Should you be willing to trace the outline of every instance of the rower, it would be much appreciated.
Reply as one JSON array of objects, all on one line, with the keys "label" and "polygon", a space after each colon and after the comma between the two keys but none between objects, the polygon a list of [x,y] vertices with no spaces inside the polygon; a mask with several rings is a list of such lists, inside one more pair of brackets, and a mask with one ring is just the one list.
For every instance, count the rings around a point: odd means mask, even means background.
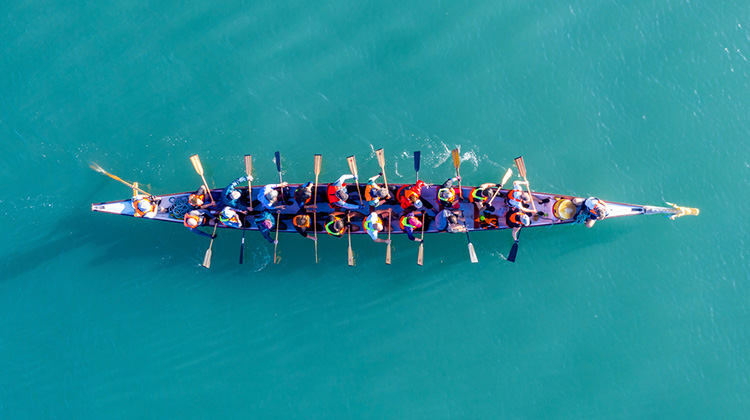
[{"label": "rower", "polygon": [[304,208],[300,208],[292,220],[294,226],[297,232],[305,238],[311,239],[316,242],[317,238],[313,236],[308,234],[307,232],[312,226],[312,218],[309,216]]},{"label": "rower", "polygon": [[187,212],[184,217],[184,224],[190,231],[200,235],[214,239],[216,238],[216,234],[211,235],[202,231],[196,228],[203,226],[207,226],[209,219],[213,218],[208,210],[202,209],[194,209]]},{"label": "rower", "polygon": [[349,227],[347,222],[343,218],[339,216],[342,213],[329,213],[325,226],[325,229],[328,234],[335,237],[342,237],[346,233],[346,229]]},{"label": "rower", "polygon": [[284,208],[286,204],[291,204],[291,201],[287,201],[286,203],[280,202],[278,189],[289,198],[289,190],[285,181],[279,184],[269,184],[264,186],[261,190],[258,196],[258,199],[265,209],[270,210],[278,210]]},{"label": "rower", "polygon": [[606,218],[609,214],[605,203],[599,199],[594,197],[589,197],[585,199],[579,198],[574,198],[572,203],[581,207],[578,213],[579,215],[583,212],[586,228],[592,228],[596,221]]},{"label": "rower", "polygon": [[309,204],[312,198],[312,194],[313,182],[307,182],[307,183],[295,189],[294,198],[298,206],[302,209],[305,205]]},{"label": "rower", "polygon": [[156,197],[152,196],[147,197],[141,194],[135,194],[131,201],[134,212],[134,217],[145,218],[153,218],[160,212],[166,211],[162,209],[159,206],[161,200]]},{"label": "rower", "polygon": [[[366,232],[375,242],[384,243],[390,243],[390,240],[379,239],[377,234],[384,229],[384,224],[378,212],[372,212],[364,219],[363,226]],[[388,210],[380,213],[388,213],[392,210]]]},{"label": "rower", "polygon": [[430,186],[419,179],[415,185],[405,185],[398,189],[396,196],[402,208],[403,209],[408,212],[412,212],[420,209],[424,207],[435,212],[432,205],[426,200],[421,200],[421,188]]},{"label": "rower", "polygon": [[346,202],[349,197],[346,187],[346,183],[344,181],[351,179],[357,180],[356,175],[346,174],[341,176],[338,180],[331,184],[328,184],[327,189],[327,195],[329,203],[333,209],[342,208],[348,210],[362,209],[362,207],[358,205]]},{"label": "rower", "polygon": [[[416,212],[412,212],[406,213],[403,216],[399,218],[399,224],[401,228],[408,236],[411,241],[421,242],[423,240],[414,237],[413,231],[422,227],[422,224],[418,218]],[[420,212],[423,214],[425,212]]]},{"label": "rower", "polygon": [[523,227],[528,227],[531,223],[530,217],[522,211],[516,210],[508,210],[505,217],[507,226],[513,228],[512,234],[514,241],[518,241],[517,235],[519,230]]},{"label": "rower", "polygon": [[243,176],[236,179],[223,190],[221,197],[221,204],[224,206],[228,206],[232,208],[240,210],[245,209],[250,205],[250,192],[248,192],[248,199],[246,204],[240,202],[241,192],[236,187],[240,184],[248,181],[252,181],[254,179],[251,174],[250,176]]},{"label": "rower", "polygon": [[[471,190],[469,200],[476,205],[480,212],[484,210],[487,202],[494,192],[491,188],[495,187],[499,187],[498,184],[490,183],[485,183]],[[488,209],[490,211],[494,211],[494,208]]]},{"label": "rower", "polygon": [[206,198],[206,194],[204,186],[200,186],[198,190],[194,193],[190,194],[188,200],[188,204],[194,209],[202,208],[206,208],[211,206],[211,204],[205,204]]},{"label": "rower", "polygon": [[391,196],[389,192],[386,188],[379,186],[375,181],[382,175],[382,171],[376,175],[368,179],[364,192],[364,197],[366,202],[371,206],[376,207],[388,201]]},{"label": "rower", "polygon": [[532,196],[528,193],[523,191],[522,185],[528,185],[528,182],[524,181],[514,181],[513,185],[513,189],[509,190],[507,196],[506,201],[511,208],[515,210],[530,214],[534,214],[543,215],[544,213],[540,211],[536,212],[528,207],[531,202]]},{"label": "rower", "polygon": [[457,190],[453,187],[453,183],[460,181],[462,177],[452,177],[442,184],[437,194],[438,201],[440,205],[444,208],[458,208],[460,199]]},{"label": "rower", "polygon": [[275,221],[274,217],[270,211],[263,210],[260,215],[255,218],[255,223],[263,237],[270,243],[275,244],[279,242],[270,237],[271,230],[275,227]]},{"label": "rower", "polygon": [[226,205],[219,214],[218,218],[220,223],[226,227],[238,229],[243,227],[243,223],[239,217],[238,213],[245,213],[247,212],[234,209]]},{"label": "rower", "polygon": [[449,209],[444,209],[436,215],[435,220],[436,224],[436,228],[440,231],[445,231],[449,233],[457,233],[466,232],[467,230],[464,224],[460,222],[457,212]]}]

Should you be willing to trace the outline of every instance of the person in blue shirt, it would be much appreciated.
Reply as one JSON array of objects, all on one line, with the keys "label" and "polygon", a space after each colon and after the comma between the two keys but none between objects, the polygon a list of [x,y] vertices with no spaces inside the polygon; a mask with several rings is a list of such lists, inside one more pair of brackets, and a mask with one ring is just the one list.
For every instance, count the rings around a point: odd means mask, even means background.
[{"label": "person in blue shirt", "polygon": [[260,215],[255,218],[255,223],[263,237],[270,243],[277,244],[278,242],[271,237],[270,234],[275,225],[275,219],[272,213],[268,211],[264,210]]},{"label": "person in blue shirt", "polygon": [[238,185],[245,182],[254,180],[251,174],[248,178],[246,175],[236,179],[223,190],[221,197],[221,202],[223,206],[228,206],[235,209],[242,210],[246,210],[248,207],[250,202],[249,195],[247,201],[241,201],[242,194],[237,188]]}]

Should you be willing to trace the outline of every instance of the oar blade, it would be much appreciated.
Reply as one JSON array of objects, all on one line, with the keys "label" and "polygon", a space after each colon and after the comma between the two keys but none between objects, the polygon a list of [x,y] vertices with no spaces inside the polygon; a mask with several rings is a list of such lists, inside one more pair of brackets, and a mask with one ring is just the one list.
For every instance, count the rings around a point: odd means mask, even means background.
[{"label": "oar blade", "polygon": [[381,170],[383,168],[385,164],[384,157],[384,151],[382,148],[375,151],[379,166],[381,167]]},{"label": "oar blade", "polygon": [[502,188],[507,182],[511,177],[513,172],[511,168],[508,168],[502,180],[501,184],[499,188]]},{"label": "oar blade", "polygon": [[243,233],[242,237],[240,253],[239,260],[239,264],[243,264],[244,253],[245,233],[245,229],[243,225]]},{"label": "oar blade", "polygon": [[202,266],[206,268],[210,268],[212,252],[211,248],[209,248],[206,252],[202,265]]},{"label": "oar blade", "polygon": [[457,148],[452,150],[452,156],[454,167],[458,170],[460,166],[460,158],[459,149]]},{"label": "oar blade", "polygon": [[354,260],[353,249],[350,247],[349,246],[348,253],[348,265],[350,266],[354,266],[355,264]]},{"label": "oar blade", "polygon": [[414,164],[415,172],[419,172],[421,161],[421,151],[415,151],[413,152],[414,160]]},{"label": "oar blade", "polygon": [[526,170],[524,161],[522,156],[520,156],[516,158],[515,157],[514,161],[517,168],[521,177],[525,179],[526,177]]},{"label": "oar blade", "polygon": [[190,160],[193,165],[195,170],[199,175],[203,175],[204,173],[201,162],[200,161],[198,154],[190,156]]},{"label": "oar blade", "polygon": [[347,157],[347,161],[350,171],[351,174],[357,176],[357,169],[355,157],[354,155]]},{"label": "oar blade", "polygon": [[423,242],[421,242],[419,247],[418,258],[417,264],[420,266],[423,266],[424,247],[424,246]]},{"label": "oar blade", "polygon": [[471,263],[478,263],[478,261],[474,247],[472,243],[468,243],[468,248],[470,256]]},{"label": "oar blade", "polygon": [[391,258],[392,248],[390,243],[388,244],[387,245],[386,259],[385,263],[388,265],[392,264],[391,263]]},{"label": "oar blade", "polygon": [[518,242],[514,242],[508,255],[507,260],[511,262],[515,262],[518,250]]},{"label": "oar blade", "polygon": [[322,155],[318,154],[314,154],[314,173],[317,177],[320,174],[321,170],[322,159]]},{"label": "oar blade", "polygon": [[252,172],[252,156],[250,155],[245,155],[244,158],[245,166],[247,175],[250,176]]}]

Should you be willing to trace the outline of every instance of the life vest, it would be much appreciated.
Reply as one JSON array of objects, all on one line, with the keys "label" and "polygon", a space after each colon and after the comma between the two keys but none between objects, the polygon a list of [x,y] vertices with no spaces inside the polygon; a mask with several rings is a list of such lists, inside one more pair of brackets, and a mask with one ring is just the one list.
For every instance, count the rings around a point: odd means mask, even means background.
[{"label": "life vest", "polygon": [[333,184],[328,184],[327,191],[327,195],[329,203],[329,204],[334,205],[341,200],[336,194],[339,188],[344,188],[346,187],[346,183],[342,183],[341,187],[338,187]]},{"label": "life vest", "polygon": [[325,229],[328,234],[332,236],[339,237],[340,237],[345,233],[346,229],[346,225],[344,225],[344,227],[340,232],[336,232],[331,229],[333,229],[333,225],[336,221],[341,220],[343,219],[336,217],[331,221],[325,224]]},{"label": "life vest", "polygon": [[482,203],[484,202],[488,199],[482,195],[484,188],[473,188],[470,194],[470,202],[475,203]]},{"label": "life vest", "polygon": [[398,190],[397,195],[399,198],[400,205],[405,209],[412,205],[411,197],[415,197],[416,199],[420,199],[420,189],[416,185],[410,187],[404,186]]},{"label": "life vest", "polygon": [[[309,228],[311,224],[310,221],[310,216],[306,215],[298,215],[293,218],[293,225],[302,229],[304,229]],[[303,225],[301,225],[298,221],[300,220],[304,220],[307,222]]]},{"label": "life vest", "polygon": [[[453,188],[441,188],[438,192],[438,200],[446,206],[448,206],[452,205],[452,204],[455,199],[457,194],[455,189]],[[442,199],[440,196],[442,191],[448,191],[450,195],[449,199]]]},{"label": "life vest", "polygon": [[204,221],[204,217],[201,215],[191,215],[189,212],[185,214],[184,219],[184,224],[187,228],[191,229],[195,228],[187,223],[190,219],[194,219],[197,223],[195,227],[197,227],[202,225]]},{"label": "life vest", "polygon": [[482,229],[495,229],[499,227],[498,218],[496,215],[492,215],[486,216],[482,214],[479,219],[481,225],[482,224]]},{"label": "life vest", "polygon": [[375,221],[371,221],[367,218],[364,219],[363,225],[366,232],[374,231],[372,224],[376,222],[382,224],[380,225],[385,225],[380,217],[376,215]]},{"label": "life vest", "polygon": [[[132,203],[134,211],[134,216],[137,217],[143,217],[148,213],[152,212],[156,210],[156,205],[146,198],[142,198]],[[140,210],[139,205],[140,202],[145,202],[149,204],[150,208],[150,210],[146,212]]]},{"label": "life vest", "polygon": [[365,201],[368,201],[379,200],[378,198],[374,197],[373,197],[371,192],[375,185],[367,185],[364,191],[364,195]]},{"label": "life vest", "polygon": [[231,217],[232,218],[226,218],[221,212],[219,215],[219,221],[225,226],[232,228],[237,228],[241,227],[241,222],[238,215],[236,214]]},{"label": "life vest", "polygon": [[510,190],[509,189],[507,197],[509,204],[513,205],[513,203],[517,203],[517,207],[518,205],[519,207],[522,202],[522,200],[519,195],[523,193],[523,191],[515,188]]},{"label": "life vest", "polygon": [[417,227],[410,224],[408,222],[409,217],[405,216],[404,216],[399,219],[399,224],[402,230],[405,231],[407,226],[413,230],[417,228]]},{"label": "life vest", "polygon": [[[296,199],[299,203],[300,202],[299,198],[302,198],[306,192],[302,192],[306,189],[300,186],[295,191],[295,201]],[[302,202],[302,206],[306,205],[310,202],[312,198],[312,194],[308,197]]]},{"label": "life vest", "polygon": [[194,194],[190,194],[188,202],[192,205],[194,204],[191,204],[197,202],[198,199],[199,201],[200,199],[201,203],[205,203],[205,194],[198,194],[192,193]]},{"label": "life vest", "polygon": [[592,201],[595,201],[595,204],[593,208],[589,208],[590,217],[594,219],[598,217],[595,210],[598,208],[602,208],[605,212],[606,215],[606,207],[603,202],[597,198],[593,198]]},{"label": "life vest", "polygon": [[517,212],[512,212],[508,218],[508,220],[509,224],[513,227],[518,227],[523,226],[523,224],[521,220],[521,215],[522,217],[523,213],[519,211],[515,211]]}]

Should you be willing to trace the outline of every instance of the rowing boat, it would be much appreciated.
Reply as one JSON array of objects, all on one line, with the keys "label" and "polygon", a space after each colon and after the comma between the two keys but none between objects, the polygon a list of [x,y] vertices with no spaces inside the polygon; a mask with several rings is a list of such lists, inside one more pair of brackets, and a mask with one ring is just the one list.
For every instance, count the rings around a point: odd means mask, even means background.
[{"label": "rowing boat", "polygon": [[[532,191],[537,211],[545,214],[541,216],[533,215],[530,227],[570,224],[581,222],[580,213],[581,208],[571,203],[585,199],[583,197]],[[504,219],[509,206],[503,199],[499,198],[493,202],[494,211],[488,212],[481,212],[474,203],[462,202],[453,210],[457,214],[463,216],[468,231],[496,230],[509,229]],[[639,215],[661,214],[673,219],[686,215],[697,215],[700,210],[667,203],[670,207],[630,204],[602,200],[605,204],[608,212],[607,219]],[[167,210],[156,214],[150,219],[176,223],[183,223],[184,214],[192,208],[187,204],[191,191],[157,196],[161,201],[161,206]],[[134,211],[130,199],[106,202],[91,205],[91,211],[134,217]],[[373,211],[393,210],[395,215],[404,212],[399,205],[383,205],[352,212],[352,234],[365,234],[362,224],[363,217]],[[319,185],[317,189],[317,208],[307,207],[308,212],[316,211],[318,215],[317,232],[326,232],[321,223],[322,217],[335,211],[327,202],[325,194],[326,185]],[[279,232],[296,232],[291,220],[300,209],[296,203],[282,208],[279,228]],[[439,186],[432,185],[422,189],[421,201],[427,201],[436,211],[441,209],[436,197]],[[248,187],[240,188],[244,201],[249,202],[256,199],[262,187],[252,186],[251,200],[248,197]],[[393,234],[404,233],[400,227],[398,217],[392,217],[390,226]],[[360,202],[355,184],[349,184],[351,202]],[[440,233],[436,223],[429,223],[423,232],[428,234]],[[221,202],[222,189],[213,189],[210,194],[217,203]],[[474,187],[462,186],[463,196],[468,197]],[[244,230],[258,230],[254,223],[246,223]],[[292,195],[300,184],[288,184]],[[500,189],[499,197],[506,197],[508,189]],[[400,188],[405,184],[390,184]],[[219,223],[219,228],[227,228]]]}]

